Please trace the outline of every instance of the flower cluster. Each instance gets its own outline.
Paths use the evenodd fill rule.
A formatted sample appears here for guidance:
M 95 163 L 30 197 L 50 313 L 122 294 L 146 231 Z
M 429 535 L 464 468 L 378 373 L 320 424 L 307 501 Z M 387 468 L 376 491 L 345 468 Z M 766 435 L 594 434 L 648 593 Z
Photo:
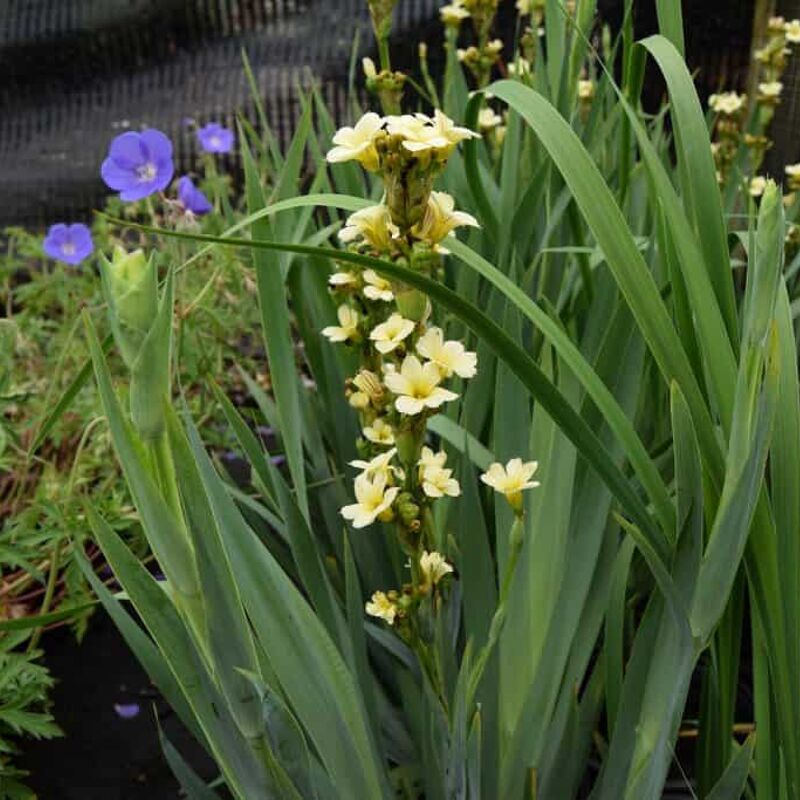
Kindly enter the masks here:
M 433 504 L 462 494 L 445 451 L 430 446 L 426 420 L 459 397 L 460 383 L 477 375 L 477 356 L 435 324 L 430 304 L 426 296 L 398 282 L 390 282 L 371 269 L 356 270 L 346 265 L 329 277 L 329 287 L 337 303 L 337 321 L 321 331 L 330 342 L 350 347 L 359 355 L 359 370 L 346 383 L 348 402 L 358 412 L 361 432 L 357 445 L 358 457 L 349 464 L 358 471 L 353 484 L 354 501 L 341 509 L 342 516 L 357 530 L 379 522 L 390 523 L 407 558 L 411 579 L 398 590 L 376 591 L 366 605 L 367 613 L 393 626 L 413 647 L 425 648 L 420 616 L 446 594 L 448 577 L 455 569 L 435 547 L 446 538 L 434 525 Z M 457 125 L 437 109 L 432 116 L 366 114 L 353 126 L 338 130 L 326 159 L 333 164 L 351 160 L 383 178 L 385 193 L 382 202 L 351 213 L 339 233 L 339 240 L 351 251 L 378 257 L 438 277 L 448 238 L 459 226 L 478 226 L 474 216 L 456 209 L 452 196 L 433 188 L 433 183 L 459 142 L 479 135 Z M 530 480 L 537 466 L 515 459 L 504 468 L 496 463 L 482 479 L 507 497 L 516 513 L 521 513 L 521 492 L 537 484 Z M 489 108 L 480 120 L 484 129 L 498 128 L 501 119 Z
M 748 96 L 731 91 L 710 95 L 709 107 L 715 116 L 715 135 L 712 147 L 719 182 L 724 185 L 727 181 L 741 145 L 746 147 L 749 155 L 751 179 L 747 187 L 752 196 L 759 196 L 763 188 L 763 177 L 757 174 L 766 152 L 773 145 L 767 134 L 767 130 L 781 99 L 784 87 L 782 77 L 792 52 L 790 45 L 800 44 L 800 20 L 787 21 L 782 17 L 771 17 L 767 27 L 767 42 L 753 53 L 759 69 L 755 95 L 752 99 L 753 125 L 745 125 L 749 109 Z
M 108 153 L 101 167 L 101 176 L 108 187 L 120 193 L 120 199 L 127 202 L 134 202 L 165 191 L 172 182 L 175 171 L 172 141 L 162 132 L 155 129 L 148 129 L 141 132 L 128 131 L 118 136 L 111 142 Z M 188 175 L 184 175 L 177 182 L 177 199 L 170 202 L 189 218 L 209 213 L 213 207 L 203 191 L 196 186 Z M 233 132 L 217 123 L 210 123 L 197 131 L 197 138 L 201 149 L 207 154 L 223 154 L 232 151 L 235 139 Z

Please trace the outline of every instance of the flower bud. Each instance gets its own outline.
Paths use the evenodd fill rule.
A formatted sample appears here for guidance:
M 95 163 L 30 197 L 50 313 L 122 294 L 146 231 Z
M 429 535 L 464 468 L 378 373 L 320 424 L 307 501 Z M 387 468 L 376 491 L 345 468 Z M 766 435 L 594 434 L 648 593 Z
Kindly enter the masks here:
M 116 245 L 111 261 L 101 256 L 102 273 L 116 338 L 126 364 L 131 367 L 144 339 L 158 313 L 157 273 L 152 259 L 147 259 L 141 249 L 128 253 L 121 246 Z
M 385 390 L 378 376 L 374 373 L 368 370 L 362 370 L 351 380 L 357 389 L 368 397 L 372 404 L 377 407 L 381 405 L 385 396 Z
M 163 434 L 165 422 L 164 406 L 169 397 L 171 378 L 170 374 L 173 292 L 172 271 L 168 275 L 163 293 L 159 300 L 157 271 L 153 259 L 146 259 L 141 249 L 128 254 L 122 247 L 116 247 L 111 261 L 101 256 L 103 284 L 109 307 L 112 331 L 131 376 L 130 393 L 130 409 L 134 426 L 142 439 L 154 439 Z

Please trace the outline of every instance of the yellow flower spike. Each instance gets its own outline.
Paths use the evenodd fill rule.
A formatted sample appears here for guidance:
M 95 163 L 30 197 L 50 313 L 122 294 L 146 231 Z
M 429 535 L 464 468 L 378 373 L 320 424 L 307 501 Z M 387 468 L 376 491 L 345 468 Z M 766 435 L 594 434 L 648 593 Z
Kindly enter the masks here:
M 454 374 L 466 379 L 474 377 L 477 371 L 477 354 L 466 350 L 462 343 L 454 340 L 445 341 L 443 331 L 437 327 L 430 327 L 419 340 L 416 348 L 418 353 L 435 364 L 440 371 L 443 378 L 447 378 Z
M 735 92 L 725 92 L 727 93 L 713 94 L 709 97 L 709 106 L 714 113 L 723 114 L 729 116 L 737 113 L 744 107 L 746 100 L 746 95 L 740 95 Z
M 431 361 L 423 365 L 416 356 L 410 355 L 405 358 L 400 370 L 388 370 L 385 375 L 385 382 L 390 391 L 397 395 L 394 406 L 401 414 L 416 415 L 427 409 L 436 409 L 446 402 L 458 398 L 457 394 L 438 385 L 442 379 L 439 369 Z
M 381 131 L 384 121 L 379 115 L 369 112 L 363 116 L 354 127 L 344 127 L 338 130 L 333 138 L 334 147 L 326 154 L 326 158 L 329 163 L 338 163 L 353 160 L 359 161 L 368 171 L 376 171 L 379 166 L 379 157 L 374 143 L 377 136 Z
M 386 446 L 394 445 L 395 441 L 394 431 L 392 427 L 381 418 L 377 417 L 373 422 L 371 426 L 365 426 L 362 432 L 365 438 L 374 444 Z
M 378 204 L 360 210 L 350 215 L 346 221 L 345 226 L 338 234 L 338 238 L 343 242 L 348 243 L 361 239 L 379 251 L 390 251 L 393 247 L 393 239 L 399 235 L 399 229 L 392 223 L 388 208 L 382 204 Z
M 359 529 L 369 526 L 381 515 L 390 510 L 392 504 L 400 491 L 399 487 L 387 487 L 387 476 L 383 473 L 376 474 L 374 479 L 363 473 L 356 477 L 354 484 L 354 491 L 357 502 L 343 507 L 340 512 L 343 517 L 351 522 L 354 528 Z
M 366 613 L 374 617 L 382 619 L 390 625 L 393 625 L 398 611 L 397 607 L 383 591 L 375 591 L 365 606 Z
M 348 305 L 344 304 L 338 307 L 337 314 L 339 326 L 327 326 L 322 330 L 322 334 L 332 342 L 335 343 L 344 342 L 350 340 L 357 340 L 360 336 L 358 329 L 360 318 L 358 313 Z
M 519 458 L 515 458 L 508 461 L 505 467 L 497 462 L 492 463 L 486 472 L 480 476 L 483 482 L 505 496 L 517 515 L 521 515 L 523 508 L 522 491 L 540 486 L 540 482 L 531 480 L 538 467 L 538 461 L 524 462 Z
M 424 550 L 419 562 L 420 568 L 426 585 L 436 585 L 444 576 L 453 572 L 453 567 L 445 559 L 441 554 L 435 551 L 429 552 Z
M 520 16 L 528 16 L 531 12 L 531 0 L 516 0 L 515 6 L 517 11 Z
M 463 226 L 480 227 L 475 217 L 466 212 L 454 210 L 455 202 L 452 196 L 444 192 L 432 191 L 430 195 L 423 219 L 420 223 L 412 228 L 412 232 L 417 238 L 436 245 L 453 232 L 454 228 Z
M 371 332 L 369 337 L 375 344 L 376 350 L 385 355 L 395 350 L 412 332 L 415 326 L 414 322 L 403 317 L 397 313 L 393 313 L 386 321 L 376 326 Z
M 381 277 L 373 269 L 368 269 L 363 272 L 363 278 L 366 284 L 363 290 L 363 294 L 367 299 L 375 301 L 391 302 L 395 299 L 391 287 L 391 283 Z

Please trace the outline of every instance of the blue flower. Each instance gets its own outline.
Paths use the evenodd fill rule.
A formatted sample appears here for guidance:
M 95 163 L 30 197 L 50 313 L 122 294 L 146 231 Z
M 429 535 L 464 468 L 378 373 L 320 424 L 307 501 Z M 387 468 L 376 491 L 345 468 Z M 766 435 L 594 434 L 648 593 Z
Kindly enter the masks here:
M 210 123 L 197 131 L 197 136 L 201 147 L 205 152 L 212 153 L 228 153 L 232 151 L 234 144 L 234 133 L 229 129 L 217 123 Z
M 44 252 L 51 258 L 76 266 L 93 252 L 94 246 L 89 228 L 85 224 L 77 223 L 69 225 L 59 223 L 50 227 L 43 243 Z
M 205 214 L 212 210 L 212 205 L 206 196 L 200 189 L 196 187 L 188 176 L 182 176 L 178 182 L 178 199 L 185 210 L 190 212 L 197 216 Z
M 124 201 L 135 201 L 164 190 L 171 182 L 174 172 L 172 157 L 172 144 L 166 134 L 154 129 L 148 129 L 140 133 L 128 131 L 116 137 L 111 143 L 108 155 L 101 167 L 102 178 L 109 187 L 120 192 L 120 198 Z

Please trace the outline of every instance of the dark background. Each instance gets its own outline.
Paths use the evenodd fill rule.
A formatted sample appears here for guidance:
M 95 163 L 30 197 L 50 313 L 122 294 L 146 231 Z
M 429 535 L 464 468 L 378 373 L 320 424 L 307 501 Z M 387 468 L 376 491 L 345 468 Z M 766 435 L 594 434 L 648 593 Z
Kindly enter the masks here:
M 248 52 L 271 126 L 284 143 L 298 114 L 297 88 L 316 80 L 337 118 L 344 118 L 348 65 L 356 35 L 361 55 L 372 53 L 373 44 L 364 0 L 0 0 L 0 224 L 40 225 L 63 219 L 85 219 L 106 192 L 97 172 L 110 139 L 127 128 L 159 127 L 174 139 L 179 170 L 190 170 L 197 155 L 193 135 L 184 120 L 233 122 L 236 112 L 253 112 L 241 66 L 241 50 Z M 744 88 L 750 56 L 754 0 L 688 0 L 684 2 L 688 60 L 698 72 L 698 86 L 703 97 L 720 86 Z M 418 42 L 425 39 L 434 58 L 442 38 L 437 0 L 399 0 L 396 13 L 393 53 L 402 66 L 414 67 Z M 653 0 L 635 0 L 636 34 L 642 36 L 657 31 Z M 599 0 L 601 18 L 617 28 L 622 16 L 622 0 Z M 513 0 L 502 0 L 500 26 L 508 42 L 513 32 Z M 657 99 L 662 91 L 656 76 L 647 89 Z

